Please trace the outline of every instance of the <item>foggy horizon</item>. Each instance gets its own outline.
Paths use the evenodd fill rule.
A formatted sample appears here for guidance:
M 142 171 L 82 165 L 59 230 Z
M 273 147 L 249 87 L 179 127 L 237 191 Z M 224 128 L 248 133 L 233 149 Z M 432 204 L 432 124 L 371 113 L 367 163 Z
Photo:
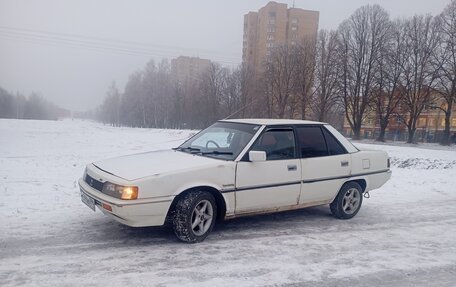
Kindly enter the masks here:
M 34 92 L 63 108 L 75 111 L 85 111 L 93 109 L 100 105 L 113 80 L 122 93 L 129 76 L 134 72 L 141 69 L 151 60 L 171 59 L 181 55 L 205 58 L 226 66 L 234 66 L 241 63 L 242 51 L 243 16 L 250 11 L 256 11 L 270 1 L 263 0 L 247 1 L 194 1 L 190 2 L 176 1 L 158 2 L 138 1 L 132 2 L 110 1 L 99 1 L 95 4 L 90 1 L 56 1 L 52 0 L 35 2 L 0 0 L 0 76 L 0 86 L 10 92 L 17 92 L 27 96 Z M 391 19 L 429 13 L 433 15 L 440 13 L 449 2 L 448 0 L 424 1 L 360 0 L 341 3 L 335 0 L 322 2 L 316 0 L 302 1 L 296 0 L 294 5 L 298 8 L 320 11 L 319 29 L 336 29 L 338 25 L 358 8 L 367 4 L 379 4 L 389 12 Z M 275 1 L 285 3 L 291 8 L 293 1 Z

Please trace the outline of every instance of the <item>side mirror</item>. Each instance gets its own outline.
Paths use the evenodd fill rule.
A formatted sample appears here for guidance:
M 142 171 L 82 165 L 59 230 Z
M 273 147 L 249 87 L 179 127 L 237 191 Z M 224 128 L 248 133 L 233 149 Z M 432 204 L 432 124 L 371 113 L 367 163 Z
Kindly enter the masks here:
M 262 161 L 266 161 L 266 152 L 264 151 L 249 151 L 249 161 L 254 162 Z

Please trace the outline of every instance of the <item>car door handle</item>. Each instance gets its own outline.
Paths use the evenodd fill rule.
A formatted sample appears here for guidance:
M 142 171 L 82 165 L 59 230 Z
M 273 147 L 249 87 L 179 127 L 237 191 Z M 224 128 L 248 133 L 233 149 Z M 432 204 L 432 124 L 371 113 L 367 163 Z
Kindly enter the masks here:
M 297 169 L 297 165 L 289 165 L 287 166 L 288 170 L 289 171 L 296 171 Z
M 347 161 L 341 161 L 341 166 L 344 167 L 348 166 L 349 164 L 349 162 Z

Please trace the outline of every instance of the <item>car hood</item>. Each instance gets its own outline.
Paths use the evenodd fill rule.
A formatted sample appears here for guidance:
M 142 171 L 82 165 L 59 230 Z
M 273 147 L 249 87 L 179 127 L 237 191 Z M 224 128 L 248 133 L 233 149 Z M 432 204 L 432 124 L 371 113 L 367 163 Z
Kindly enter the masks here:
M 92 163 L 97 167 L 105 172 L 130 181 L 150 176 L 157 176 L 163 174 L 191 169 L 195 169 L 201 167 L 206 167 L 213 164 L 219 164 L 220 160 L 173 150 L 163 150 L 130 155 L 108 159 Z

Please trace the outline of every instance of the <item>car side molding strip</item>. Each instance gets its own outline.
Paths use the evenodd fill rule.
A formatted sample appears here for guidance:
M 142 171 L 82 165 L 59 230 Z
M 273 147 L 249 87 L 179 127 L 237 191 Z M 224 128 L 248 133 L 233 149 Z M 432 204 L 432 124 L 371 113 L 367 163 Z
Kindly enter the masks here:
M 289 182 L 276 184 L 264 185 L 251 186 L 247 187 L 238 188 L 222 190 L 221 192 L 224 193 L 233 192 L 250 190 L 266 188 L 278 187 L 285 186 L 301 184 L 301 181 L 295 181 L 293 182 Z
M 316 179 L 310 180 L 305 180 L 301 182 L 305 183 L 311 183 L 323 181 L 333 180 L 349 178 L 362 176 L 378 174 L 383 173 L 390 171 L 391 170 L 388 169 L 384 170 L 366 173 L 354 174 L 346 176 L 333 177 Z
M 362 176 L 378 174 L 389 172 L 390 172 L 390 169 L 386 169 L 384 170 L 366 173 L 354 174 L 345 176 L 333 177 L 324 178 L 309 180 L 298 181 L 266 185 L 261 185 L 246 187 L 230 189 L 221 190 L 221 193 L 226 193 L 242 191 L 243 191 L 266 188 L 278 187 L 291 185 L 312 183 L 331 180 L 344 179 L 352 178 Z

